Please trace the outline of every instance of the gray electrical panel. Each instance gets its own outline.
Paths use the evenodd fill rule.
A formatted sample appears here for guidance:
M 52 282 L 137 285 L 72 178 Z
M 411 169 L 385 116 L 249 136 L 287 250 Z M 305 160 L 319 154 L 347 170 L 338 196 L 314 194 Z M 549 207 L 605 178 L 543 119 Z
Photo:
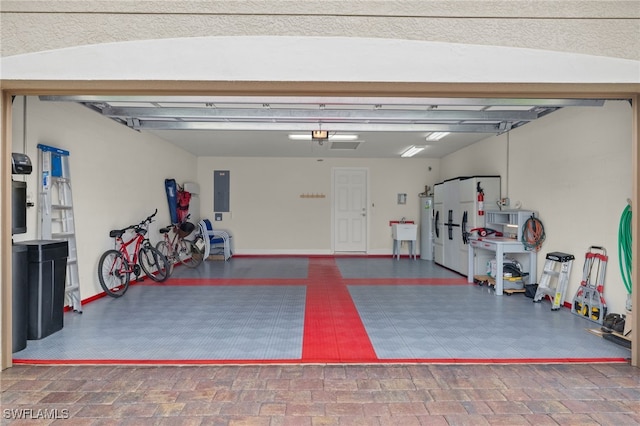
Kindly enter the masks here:
M 230 171 L 226 170 L 214 170 L 214 212 L 230 212 L 230 205 L 229 201 L 230 197 Z

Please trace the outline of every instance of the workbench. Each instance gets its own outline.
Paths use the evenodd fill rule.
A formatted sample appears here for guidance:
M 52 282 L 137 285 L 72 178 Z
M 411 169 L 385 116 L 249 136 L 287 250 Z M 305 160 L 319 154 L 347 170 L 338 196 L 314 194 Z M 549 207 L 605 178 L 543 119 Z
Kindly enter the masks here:
M 522 272 L 529 272 L 529 283 L 537 283 L 537 252 L 526 250 L 523 243 L 515 239 L 500 237 L 470 237 L 468 241 L 469 260 L 468 261 L 468 283 L 474 283 L 474 274 L 480 273 L 483 274 L 487 271 L 474 271 L 474 263 L 475 250 L 486 250 L 495 252 L 497 272 L 495 279 L 495 295 L 502 295 L 504 290 L 503 277 L 503 262 L 504 254 L 509 253 L 525 253 L 529 255 L 529 271 Z

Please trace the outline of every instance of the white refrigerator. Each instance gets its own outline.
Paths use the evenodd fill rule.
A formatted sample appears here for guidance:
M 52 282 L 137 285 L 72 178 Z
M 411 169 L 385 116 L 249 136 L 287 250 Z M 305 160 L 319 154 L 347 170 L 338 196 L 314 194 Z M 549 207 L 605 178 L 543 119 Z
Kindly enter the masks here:
M 420 258 L 423 260 L 433 260 L 434 258 L 433 212 L 434 210 L 433 197 L 420 197 Z

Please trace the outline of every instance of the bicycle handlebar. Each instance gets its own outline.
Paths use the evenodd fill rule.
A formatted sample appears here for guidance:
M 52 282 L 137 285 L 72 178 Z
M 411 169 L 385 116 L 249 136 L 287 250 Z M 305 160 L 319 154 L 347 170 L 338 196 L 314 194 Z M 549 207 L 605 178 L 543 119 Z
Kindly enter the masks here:
M 138 224 L 139 225 L 134 225 L 132 226 L 136 233 L 140 233 L 142 229 L 143 230 L 145 230 L 143 234 L 146 233 L 146 227 L 149 223 L 153 222 L 153 218 L 157 213 L 158 212 L 157 208 L 156 208 L 153 214 L 149 216 Z
M 151 223 L 153 218 L 157 213 L 158 212 L 157 208 L 156 208 L 153 214 L 147 217 L 144 221 L 140 222 L 139 226 L 140 225 L 142 225 L 146 223 Z
M 128 227 L 117 230 L 112 231 L 112 233 L 115 231 L 121 232 L 123 233 L 128 230 L 132 229 L 136 232 L 138 233 L 141 229 L 147 225 L 147 224 L 152 222 L 153 217 L 155 217 L 158 211 L 157 208 L 156 208 L 153 214 L 152 214 L 138 224 L 128 226 Z
M 171 226 L 179 226 L 187 222 L 190 218 L 191 214 L 189 212 L 184 218 L 183 217 L 181 221 L 173 223 L 172 224 Z

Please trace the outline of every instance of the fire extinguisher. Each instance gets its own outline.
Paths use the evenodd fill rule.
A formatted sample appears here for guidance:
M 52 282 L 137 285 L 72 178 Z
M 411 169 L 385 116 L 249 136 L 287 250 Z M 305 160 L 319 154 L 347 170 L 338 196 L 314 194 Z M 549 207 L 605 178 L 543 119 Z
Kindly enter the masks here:
M 483 217 L 484 213 L 484 194 L 483 190 L 480 186 L 480 182 L 478 182 L 477 185 L 477 191 L 478 211 L 478 215 Z

